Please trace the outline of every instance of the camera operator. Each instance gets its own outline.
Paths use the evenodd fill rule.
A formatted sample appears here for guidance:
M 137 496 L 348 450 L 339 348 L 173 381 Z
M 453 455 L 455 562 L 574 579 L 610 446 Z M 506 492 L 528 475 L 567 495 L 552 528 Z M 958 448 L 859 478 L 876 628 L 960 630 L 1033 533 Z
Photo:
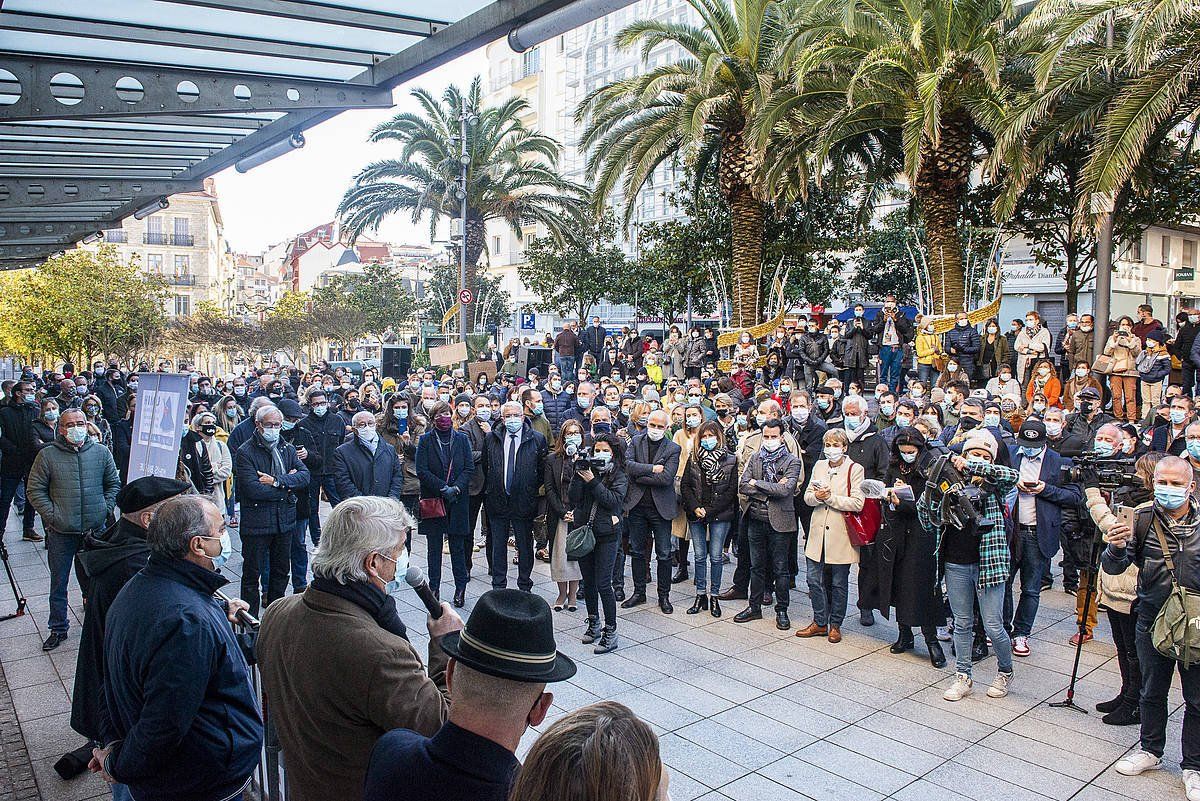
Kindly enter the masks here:
M 1136 644 L 1142 675 L 1140 749 L 1121 758 L 1114 767 L 1122 775 L 1136 775 L 1161 766 L 1166 737 L 1167 697 L 1175 670 L 1179 671 L 1185 705 L 1182 744 L 1183 781 L 1189 798 L 1200 798 L 1200 720 L 1196 720 L 1200 705 L 1200 665 L 1185 666 L 1158 651 L 1150 638 L 1157 616 L 1176 582 L 1187 591 L 1200 591 L 1200 514 L 1193 494 L 1196 486 L 1191 466 L 1181 458 L 1169 456 L 1159 461 L 1154 472 L 1154 503 L 1140 507 L 1132 530 L 1123 522 L 1109 527 L 1104 537 L 1107 544 L 1101 559 L 1103 571 L 1114 576 L 1124 573 L 1131 563 L 1138 565 Z M 1166 564 L 1170 558 L 1174 572 Z M 1166 544 L 1172 553 L 1163 552 Z
M 579 559 L 589 624 L 582 639 L 583 645 L 599 641 L 593 651 L 598 654 L 609 653 L 617 647 L 616 622 L 616 602 L 613 587 L 613 571 L 624 521 L 624 504 L 628 486 L 626 471 L 624 447 L 615 435 L 607 433 L 595 437 L 590 456 L 583 455 L 575 461 L 575 474 L 570 484 L 569 497 L 571 509 L 563 516 L 570 530 L 590 522 L 595 538 L 593 550 Z M 600 603 L 603 603 L 604 625 L 600 626 Z

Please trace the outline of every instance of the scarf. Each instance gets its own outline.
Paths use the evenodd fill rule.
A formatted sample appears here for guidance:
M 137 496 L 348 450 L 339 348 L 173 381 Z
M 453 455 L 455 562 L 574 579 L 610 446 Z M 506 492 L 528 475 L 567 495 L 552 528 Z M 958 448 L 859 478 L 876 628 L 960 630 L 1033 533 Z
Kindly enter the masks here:
M 721 464 L 725 457 L 726 452 L 722 447 L 718 447 L 711 451 L 707 451 L 702 448 L 699 451 L 699 461 L 703 470 L 706 480 L 711 484 L 716 484 L 720 482 L 722 478 Z
M 346 584 L 321 576 L 315 576 L 310 584 L 317 590 L 339 597 L 356 605 L 368 613 L 381 628 L 408 641 L 405 625 L 398 616 L 394 598 L 367 582 L 355 580 Z
M 759 452 L 763 473 L 763 480 L 774 483 L 778 481 L 779 475 L 781 474 L 780 465 L 787 451 L 786 445 L 773 452 L 769 452 L 764 449 L 760 448 Z

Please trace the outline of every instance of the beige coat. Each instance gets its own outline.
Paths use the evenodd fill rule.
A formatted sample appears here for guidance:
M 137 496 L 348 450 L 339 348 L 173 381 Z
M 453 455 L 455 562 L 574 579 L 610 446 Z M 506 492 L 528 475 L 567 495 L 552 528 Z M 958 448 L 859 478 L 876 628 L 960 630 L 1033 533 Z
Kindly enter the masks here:
M 679 461 L 679 467 L 675 481 L 675 488 L 677 496 L 681 497 L 681 481 L 684 474 L 693 448 L 694 439 L 684 427 L 675 433 L 673 440 L 682 449 Z M 686 513 L 681 504 L 679 510 L 672 522 L 672 536 L 686 540 L 690 538 L 690 531 Z
M 287 767 L 289 796 L 293 801 L 325 801 L 360 798 L 372 749 L 380 736 L 394 728 L 411 729 L 429 738 L 447 718 L 449 705 L 445 674 L 448 658 L 434 639 L 430 641 L 428 673 L 410 642 L 384 630 L 360 607 L 340 597 L 315 590 L 311 585 L 305 592 L 278 600 L 264 611 L 257 648 L 265 700 L 275 722 Z
M 1113 359 L 1113 369 L 1111 375 L 1117 375 L 1125 377 L 1137 377 L 1136 359 L 1142 350 L 1141 342 L 1135 334 L 1129 334 L 1122 345 L 1118 338 L 1119 334 L 1115 333 L 1108 338 L 1103 353 Z
M 804 501 L 814 508 L 808 533 L 805 554 L 806 558 L 830 564 L 855 564 L 859 562 L 859 549 L 851 544 L 847 530 L 843 512 L 861 512 L 864 502 L 861 486 L 865 476 L 863 467 L 844 456 L 842 462 L 832 469 L 827 459 L 819 460 L 814 466 L 811 480 L 804 494 Z M 829 499 L 823 503 L 815 497 L 812 484 L 823 482 L 832 490 Z M 849 475 L 849 494 L 847 494 L 847 475 Z

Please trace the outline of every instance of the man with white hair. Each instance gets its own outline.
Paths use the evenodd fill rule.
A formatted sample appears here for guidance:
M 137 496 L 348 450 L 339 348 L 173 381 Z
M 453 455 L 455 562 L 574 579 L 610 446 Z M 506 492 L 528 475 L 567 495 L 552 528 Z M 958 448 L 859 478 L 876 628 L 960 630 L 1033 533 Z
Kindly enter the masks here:
M 646 588 L 649 581 L 649 556 L 652 547 L 657 557 L 656 581 L 660 611 L 669 615 L 674 611 L 670 598 L 672 563 L 671 524 L 678 510 L 678 497 L 675 486 L 682 449 L 665 435 L 671 419 L 667 412 L 657 409 L 648 415 L 647 432 L 634 436 L 629 447 L 626 465 L 630 486 L 624 504 L 629 531 L 634 593 L 621 605 L 624 609 L 646 603 Z
M 250 606 L 251 614 L 257 615 L 259 607 L 258 581 L 265 560 L 268 565 L 269 573 L 266 593 L 263 599 L 264 606 L 284 596 L 290 569 L 292 535 L 296 525 L 297 490 L 307 488 L 311 476 L 293 445 L 281 439 L 283 415 L 274 405 L 260 407 L 255 415 L 255 434 L 238 449 L 234 460 L 238 495 L 242 504 L 241 534 L 243 560 L 241 584 L 241 595 Z
M 353 438 L 336 448 L 334 455 L 333 471 L 338 495 L 343 499 L 364 495 L 385 496 L 400 499 L 403 483 L 402 463 L 394 447 L 379 438 L 375 415 L 368 411 L 360 411 L 352 416 Z
M 408 637 L 393 596 L 402 585 L 410 557 L 404 544 L 415 523 L 400 502 L 391 498 L 364 496 L 344 500 L 329 514 L 312 565 L 313 579 L 303 593 L 283 599 L 264 613 L 259 633 L 258 650 L 265 701 L 273 714 L 287 766 L 290 799 L 305 801 L 361 797 L 371 751 L 380 736 L 399 727 L 431 737 L 446 720 L 449 708 L 446 679 L 447 657 L 439 643 L 446 634 L 463 629 L 462 619 L 443 601 L 441 617 L 428 619 L 428 671 Z

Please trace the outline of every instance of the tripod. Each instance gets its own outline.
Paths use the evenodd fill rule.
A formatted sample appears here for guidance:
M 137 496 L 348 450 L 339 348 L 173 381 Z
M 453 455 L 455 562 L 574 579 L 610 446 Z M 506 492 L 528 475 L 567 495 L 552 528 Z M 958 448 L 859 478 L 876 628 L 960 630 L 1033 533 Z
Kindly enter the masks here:
M 1070 709 L 1088 715 L 1088 710 L 1075 704 L 1074 698 L 1082 649 L 1085 638 L 1088 613 L 1099 582 L 1100 556 L 1104 543 L 1098 531 L 1093 538 L 1088 566 L 1090 573 L 1090 578 L 1087 584 L 1082 611 L 1078 618 L 1078 635 L 1070 681 L 1064 700 L 1057 702 L 1047 702 L 1050 707 Z
M 20 617 L 24 615 L 26 611 L 27 601 L 20 589 L 9 561 L 9 555 L 7 547 L 0 535 L 0 559 L 3 563 L 17 606 L 16 611 L 11 614 L 0 616 L 0 622 Z

